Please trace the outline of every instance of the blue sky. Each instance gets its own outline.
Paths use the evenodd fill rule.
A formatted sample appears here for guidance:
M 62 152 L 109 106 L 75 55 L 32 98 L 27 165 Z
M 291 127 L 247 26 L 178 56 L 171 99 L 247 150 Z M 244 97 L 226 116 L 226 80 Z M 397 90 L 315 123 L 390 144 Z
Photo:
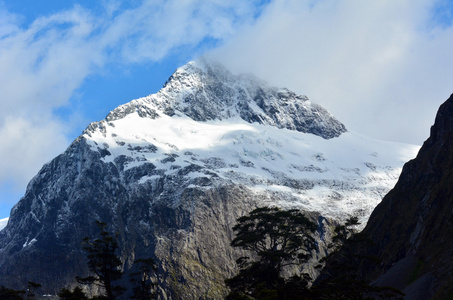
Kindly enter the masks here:
M 427 138 L 438 107 L 453 91 L 453 57 L 452 0 L 394 0 L 390 1 L 372 0 L 277 0 L 269 1 L 213 0 L 209 1 L 193 0 L 67 1 L 0 0 L 0 158 L 0 219 L 8 216 L 11 208 L 24 194 L 26 185 L 44 164 L 63 151 L 90 122 L 102 119 L 118 105 L 157 92 L 176 68 L 203 54 L 213 55 L 234 71 L 255 73 L 272 84 L 287 87 L 326 107 L 351 130 L 376 138 L 401 142 L 420 144 Z

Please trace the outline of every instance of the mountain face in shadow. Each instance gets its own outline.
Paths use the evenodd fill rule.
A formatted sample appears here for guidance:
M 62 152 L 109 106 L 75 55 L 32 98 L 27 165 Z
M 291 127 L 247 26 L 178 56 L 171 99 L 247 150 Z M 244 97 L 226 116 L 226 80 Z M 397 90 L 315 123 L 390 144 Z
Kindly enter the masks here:
M 439 109 L 429 137 L 423 145 L 416 158 L 406 163 L 396 185 L 384 198 L 371 215 L 363 234 L 371 239 L 374 244 L 361 255 L 376 256 L 382 261 L 379 265 L 371 268 L 363 267 L 359 270 L 359 275 L 377 285 L 390 286 L 400 289 L 406 294 L 406 299 L 446 299 L 453 296 L 453 139 L 453 94 Z

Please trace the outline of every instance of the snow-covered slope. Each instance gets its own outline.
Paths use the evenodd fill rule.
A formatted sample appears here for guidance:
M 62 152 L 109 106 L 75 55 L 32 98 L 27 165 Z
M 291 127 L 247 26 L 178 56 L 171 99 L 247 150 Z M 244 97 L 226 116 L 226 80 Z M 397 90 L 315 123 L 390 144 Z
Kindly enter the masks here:
M 178 69 L 158 93 L 132 101 L 113 110 L 104 120 L 92 123 L 63 153 L 44 166 L 29 184 L 25 195 L 13 209 L 8 224 L 0 233 L 0 282 L 8 286 L 20 288 L 30 280 L 42 283 L 45 293 L 58 293 L 61 287 L 75 284 L 74 277 L 88 275 L 80 245 L 83 237 L 96 235 L 95 219 L 108 222 L 110 231 L 118 233 L 121 257 L 126 272 L 130 271 L 133 259 L 153 257 L 158 265 L 160 295 L 166 299 L 193 299 L 206 298 L 221 299 L 225 294 L 224 280 L 236 271 L 235 259 L 244 254 L 230 246 L 236 220 L 257 206 L 274 205 L 304 209 L 318 224 L 319 255 L 324 255 L 323 244 L 329 239 L 332 222 L 341 220 L 352 214 L 359 216 L 364 224 L 374 207 L 397 180 L 404 162 L 414 157 L 419 147 L 373 140 L 347 131 L 345 126 L 322 107 L 286 89 L 275 88 L 251 76 L 232 74 L 219 65 L 202 59 Z
M 153 171 L 138 178 L 139 183 L 158 181 L 163 176 L 177 175 L 189 184 L 194 178 L 216 177 L 239 184 L 245 184 L 255 191 L 278 194 L 280 200 L 273 204 L 285 207 L 299 207 L 307 210 L 320 212 L 327 217 L 342 219 L 349 215 L 358 215 L 365 223 L 373 209 L 394 185 L 404 163 L 415 156 L 419 147 L 370 139 L 354 133 L 348 132 L 334 139 L 324 139 L 318 136 L 256 123 L 249 123 L 237 117 L 219 121 L 198 122 L 182 114 L 176 114 L 171 117 L 156 111 L 159 116 L 154 118 L 140 118 L 137 113 L 128 114 L 124 118 L 109 122 L 97 123 L 102 130 L 87 131 L 84 135 L 93 151 L 99 151 L 104 162 L 119 165 L 126 170 L 133 169 L 145 164 L 152 165 Z
M 299 96 L 285 89 L 274 88 L 253 77 L 244 75 L 234 75 L 216 63 L 199 60 L 178 69 L 157 94 L 136 100 L 121 106 L 110 113 L 105 120 L 91 124 L 83 136 L 94 151 L 99 151 L 104 162 L 120 166 L 126 170 L 145 164 L 152 165 L 153 171 L 139 179 L 140 183 L 157 181 L 163 176 L 177 174 L 187 182 L 194 178 L 216 177 L 236 183 L 244 184 L 258 192 L 278 194 L 280 200 L 274 204 L 284 207 L 299 207 L 307 210 L 321 212 L 324 216 L 342 219 L 349 215 L 359 216 L 364 226 L 372 210 L 395 184 L 404 163 L 416 156 L 419 146 L 378 141 L 346 131 L 345 127 L 323 108 L 310 102 L 306 96 Z M 182 171 L 190 166 L 190 171 Z

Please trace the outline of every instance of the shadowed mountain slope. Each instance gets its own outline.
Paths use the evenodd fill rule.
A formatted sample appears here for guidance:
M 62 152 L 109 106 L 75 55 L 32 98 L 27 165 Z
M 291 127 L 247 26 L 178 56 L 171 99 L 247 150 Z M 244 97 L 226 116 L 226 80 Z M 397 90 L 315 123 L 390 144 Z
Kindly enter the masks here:
M 364 267 L 360 270 L 360 274 L 378 285 L 387 285 L 402 289 L 406 294 L 406 299 L 451 299 L 453 295 L 453 235 L 452 231 L 453 225 L 453 94 L 447 101 L 440 106 L 430 136 L 423 145 L 416 158 L 406 163 L 397 184 L 385 197 L 373 212 L 363 233 L 372 239 L 375 245 L 369 248 L 365 255 L 376 255 L 383 261 L 377 268 L 371 269 Z

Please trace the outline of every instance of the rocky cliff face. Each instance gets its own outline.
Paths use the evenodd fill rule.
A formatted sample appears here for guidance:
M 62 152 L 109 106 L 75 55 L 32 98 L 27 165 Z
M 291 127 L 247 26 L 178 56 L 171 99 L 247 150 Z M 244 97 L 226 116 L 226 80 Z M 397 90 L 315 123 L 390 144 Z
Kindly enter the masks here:
M 364 232 L 375 242 L 376 246 L 368 249 L 368 254 L 378 255 L 382 260 L 382 264 L 376 269 L 362 269 L 361 273 L 377 284 L 393 286 L 402 289 L 407 294 L 405 299 L 446 299 L 453 295 L 451 284 L 453 280 L 453 236 L 451 230 L 453 222 L 453 94 L 439 109 L 435 122 L 431 129 L 431 135 L 423 145 L 417 157 L 406 164 L 395 188 L 388 193 L 372 214 Z
M 225 294 L 224 279 L 235 272 L 235 260 L 241 253 L 229 246 L 236 218 L 259 206 L 270 205 L 303 209 L 319 222 L 319 240 L 320 246 L 328 235 L 329 222 L 342 219 L 352 214 L 366 220 L 373 208 L 396 181 L 403 163 L 415 155 L 416 147 L 375 141 L 347 132 L 344 126 L 323 108 L 285 89 L 274 88 L 253 77 L 232 74 L 217 64 L 201 60 L 178 69 L 158 93 L 123 105 L 108 114 L 105 120 L 90 124 L 83 134 L 72 143 L 65 152 L 44 166 L 29 184 L 25 195 L 13 209 L 7 227 L 0 232 L 0 283 L 12 287 L 23 287 L 28 280 L 43 283 L 45 293 L 56 294 L 61 287 L 75 285 L 74 276 L 88 274 L 80 243 L 84 237 L 96 235 L 95 219 L 108 223 L 110 231 L 119 233 L 120 253 L 126 273 L 135 259 L 153 257 L 158 262 L 158 279 L 161 297 L 175 299 L 221 298 Z

